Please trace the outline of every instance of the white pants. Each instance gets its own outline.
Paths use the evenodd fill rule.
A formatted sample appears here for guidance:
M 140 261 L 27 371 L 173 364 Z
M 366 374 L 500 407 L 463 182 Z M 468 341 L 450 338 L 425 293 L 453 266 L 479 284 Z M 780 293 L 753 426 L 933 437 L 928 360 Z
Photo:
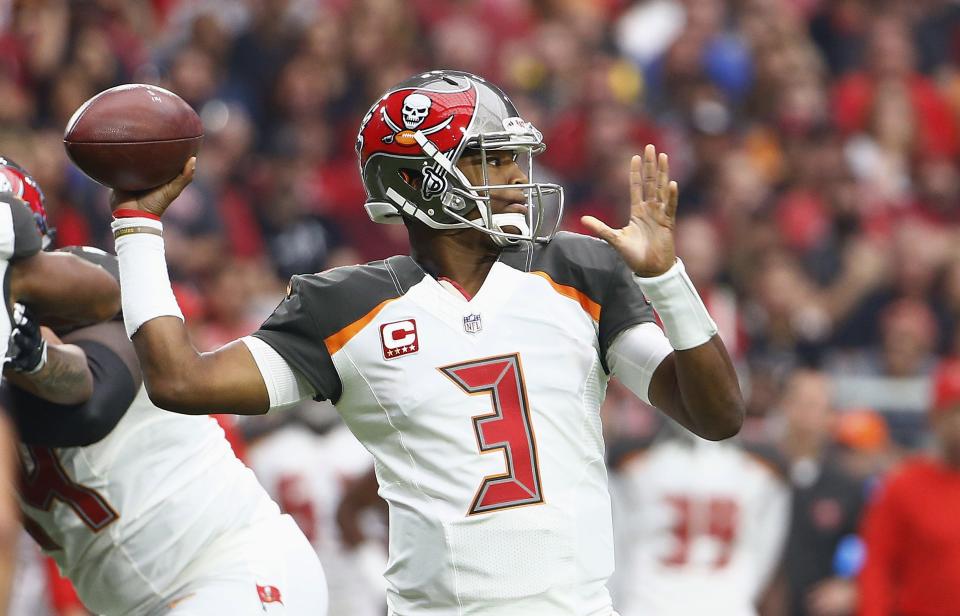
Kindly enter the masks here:
M 313 549 L 291 517 L 284 515 L 252 527 L 210 550 L 211 556 L 191 566 L 184 577 L 185 583 L 168 596 L 163 606 L 151 611 L 151 616 L 326 616 L 328 599 L 326 581 L 319 561 Z

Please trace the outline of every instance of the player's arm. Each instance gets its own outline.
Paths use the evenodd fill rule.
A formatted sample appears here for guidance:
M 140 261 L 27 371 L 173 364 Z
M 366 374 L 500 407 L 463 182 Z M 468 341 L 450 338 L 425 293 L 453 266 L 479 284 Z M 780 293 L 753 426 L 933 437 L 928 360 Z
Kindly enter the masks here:
M 103 321 L 116 315 L 120 308 L 120 290 L 116 280 L 101 268 L 86 262 L 72 255 L 61 253 L 40 252 L 33 256 L 13 262 L 10 269 L 10 295 L 16 301 L 30 306 L 41 322 L 55 324 L 63 323 L 86 324 Z
M 141 383 L 136 354 L 126 336 L 122 322 L 112 321 L 78 329 L 64 336 L 64 340 L 80 351 L 84 361 L 84 367 L 92 382 L 91 393 L 84 401 L 74 404 L 58 404 L 42 398 L 44 391 L 20 387 L 22 377 L 0 386 L 0 401 L 9 408 L 16 424 L 21 441 L 27 444 L 49 447 L 81 447 L 96 443 L 109 434 L 124 415 L 136 396 Z
M 18 304 L 14 312 L 15 327 L 10 337 L 9 358 L 5 365 L 4 376 L 7 381 L 45 401 L 61 404 L 78 404 L 88 400 L 93 391 L 93 381 L 83 350 L 73 344 L 64 344 L 49 330 L 41 327 L 25 308 Z
M 194 348 L 181 318 L 163 316 L 144 322 L 131 337 L 143 371 L 144 382 L 152 401 L 158 406 L 167 410 L 188 414 L 230 413 L 235 414 L 262 414 L 271 408 L 268 390 L 257 364 L 246 345 L 239 341 L 234 341 L 213 352 L 201 353 Z
M 584 225 L 613 246 L 635 276 L 635 280 L 660 316 L 673 351 L 651 367 L 646 343 L 636 337 L 626 338 L 619 345 L 620 359 L 607 357 L 616 374 L 629 384 L 631 367 L 642 365 L 653 371 L 645 391 L 633 391 L 652 403 L 689 430 L 706 439 L 718 440 L 735 436 L 743 422 L 744 407 L 735 371 L 715 325 L 676 257 L 674 238 L 678 194 L 677 183 L 669 180 L 668 161 L 665 154 L 658 156 L 653 146 L 648 144 L 643 155 L 632 158 L 630 171 L 631 213 L 630 222 L 622 229 L 612 229 L 594 217 L 582 218 Z
M 6 194 L 2 199 L 11 212 L 13 237 L 8 243 L 6 258 L 10 260 L 9 275 L 9 307 L 18 302 L 29 306 L 38 320 L 43 323 L 93 323 L 112 318 L 120 309 L 119 286 L 114 278 L 101 268 L 69 254 L 41 252 L 41 241 L 32 212 L 27 205 L 15 197 Z
M 301 399 L 313 393 L 307 387 L 301 388 L 297 376 L 281 357 L 264 343 L 253 338 L 234 341 L 213 352 L 199 353 L 191 343 L 181 313 L 171 290 L 165 260 L 160 216 L 192 179 L 197 159 L 191 158 L 180 175 L 169 183 L 144 194 L 115 192 L 113 196 L 114 221 L 113 227 L 120 268 L 124 321 L 140 362 L 145 385 L 152 401 L 161 408 L 187 414 L 210 414 L 214 413 L 255 414 Z

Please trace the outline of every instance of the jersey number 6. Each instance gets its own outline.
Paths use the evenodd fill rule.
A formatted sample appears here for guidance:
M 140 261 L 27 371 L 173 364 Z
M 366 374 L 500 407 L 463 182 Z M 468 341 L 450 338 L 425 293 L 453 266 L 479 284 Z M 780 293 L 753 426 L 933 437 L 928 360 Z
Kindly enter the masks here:
M 490 394 L 494 412 L 472 417 L 479 450 L 482 454 L 500 450 L 505 458 L 506 473 L 485 477 L 478 490 L 468 511 L 468 515 L 483 513 L 524 505 L 537 504 L 543 501 L 536 442 L 530 418 L 530 411 L 519 354 L 470 361 L 439 369 L 465 392 L 472 395 Z

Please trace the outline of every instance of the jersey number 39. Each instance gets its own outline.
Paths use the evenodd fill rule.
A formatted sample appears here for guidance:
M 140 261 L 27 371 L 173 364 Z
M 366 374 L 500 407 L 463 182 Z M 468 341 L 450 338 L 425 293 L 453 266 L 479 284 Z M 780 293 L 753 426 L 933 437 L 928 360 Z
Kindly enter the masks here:
M 501 451 L 504 457 L 506 468 L 504 473 L 485 477 L 478 490 L 468 511 L 468 515 L 484 513 L 525 505 L 542 503 L 543 499 L 536 443 L 530 416 L 530 411 L 519 354 L 470 361 L 439 369 L 468 395 L 491 395 L 493 413 L 474 416 L 472 420 L 480 453 Z

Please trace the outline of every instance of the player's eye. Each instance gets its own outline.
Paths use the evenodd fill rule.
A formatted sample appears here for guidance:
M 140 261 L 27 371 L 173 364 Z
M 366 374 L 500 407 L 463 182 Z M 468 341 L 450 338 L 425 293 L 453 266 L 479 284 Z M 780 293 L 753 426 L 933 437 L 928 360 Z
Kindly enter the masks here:
M 499 152 L 490 156 L 489 156 L 487 161 L 490 166 L 499 167 L 512 162 L 516 162 L 518 156 L 517 152 Z

